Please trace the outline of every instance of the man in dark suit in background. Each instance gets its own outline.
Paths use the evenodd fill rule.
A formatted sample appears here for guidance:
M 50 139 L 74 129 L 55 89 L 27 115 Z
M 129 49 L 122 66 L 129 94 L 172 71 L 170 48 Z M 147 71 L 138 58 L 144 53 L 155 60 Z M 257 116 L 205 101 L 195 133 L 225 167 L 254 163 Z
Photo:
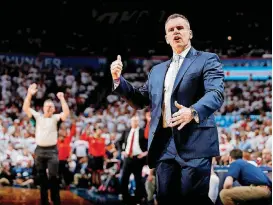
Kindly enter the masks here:
M 136 185 L 135 196 L 136 202 L 138 203 L 140 202 L 145 190 L 144 188 L 144 184 L 142 181 L 142 171 L 143 167 L 146 163 L 147 149 L 147 144 L 148 140 L 144 136 L 144 130 L 139 127 L 139 117 L 134 115 L 131 119 L 131 129 L 124 132 L 120 140 L 122 144 L 122 155 L 124 156 L 124 160 L 122 169 L 121 186 L 121 190 L 123 197 L 123 202 L 130 204 L 130 196 L 128 192 L 128 187 L 130 175 L 133 173 Z
M 165 23 L 166 41 L 172 48 L 173 58 L 165 62 L 159 64 L 153 67 L 145 84 L 139 88 L 135 88 L 120 75 L 123 67 L 120 55 L 111 65 L 111 71 L 114 87 L 114 91 L 128 101 L 128 103 L 136 108 L 142 109 L 146 106 L 150 106 L 151 112 L 151 119 L 148 142 L 148 167 L 156 169 L 156 180 L 158 204 L 169 204 L 171 199 L 185 202 L 188 198 L 191 204 L 214 204 L 208 197 L 212 157 L 219 155 L 219 146 L 217 129 L 213 113 L 222 106 L 224 99 L 224 74 L 221 63 L 217 55 L 213 53 L 204 52 L 195 50 L 191 45 L 191 40 L 193 36 L 189 21 L 185 16 L 178 14 L 174 14 L 169 16 Z

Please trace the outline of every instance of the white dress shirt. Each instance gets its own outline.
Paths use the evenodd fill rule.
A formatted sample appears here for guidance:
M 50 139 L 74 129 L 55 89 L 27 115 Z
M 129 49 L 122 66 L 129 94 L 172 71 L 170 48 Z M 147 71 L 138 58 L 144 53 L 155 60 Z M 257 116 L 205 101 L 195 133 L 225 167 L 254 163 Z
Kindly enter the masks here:
M 129 136 L 128 135 L 125 151 L 127 155 L 129 155 L 129 151 L 131 146 L 131 142 L 133 134 L 134 132 L 134 138 L 132 150 L 132 155 L 135 156 L 136 156 L 142 153 L 142 151 L 139 144 L 139 128 L 133 129 L 133 127 L 130 131 Z
M 169 123 L 170 125 L 171 115 L 171 96 L 173 88 L 174 83 L 176 78 L 176 76 L 185 58 L 191 47 L 189 47 L 181 53 L 179 54 L 179 58 L 178 62 L 177 62 L 173 60 L 177 57 L 174 56 L 178 55 L 174 53 L 173 55 L 173 59 L 167 71 L 164 83 L 164 95 L 163 114 L 163 127 L 168 127 Z

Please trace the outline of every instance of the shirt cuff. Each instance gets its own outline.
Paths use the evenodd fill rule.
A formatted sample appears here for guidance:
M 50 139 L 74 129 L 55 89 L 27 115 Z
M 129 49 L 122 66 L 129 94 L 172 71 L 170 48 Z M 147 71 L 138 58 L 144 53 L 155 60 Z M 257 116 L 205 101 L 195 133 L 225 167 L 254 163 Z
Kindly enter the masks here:
M 119 86 L 120 82 L 120 78 L 119 78 L 115 80 L 113 80 L 113 90 L 114 90 Z
M 199 123 L 199 116 L 197 111 L 192 107 L 191 108 L 193 116 L 193 120 L 194 119 L 196 123 Z

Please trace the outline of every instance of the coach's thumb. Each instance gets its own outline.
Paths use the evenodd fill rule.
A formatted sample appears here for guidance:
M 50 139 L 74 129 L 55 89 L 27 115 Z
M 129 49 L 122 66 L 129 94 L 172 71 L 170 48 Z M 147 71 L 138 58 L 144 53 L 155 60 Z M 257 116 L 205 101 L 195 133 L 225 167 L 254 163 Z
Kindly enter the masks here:
M 117 57 L 118 58 L 116 59 L 121 61 L 121 56 L 119 54 Z
M 175 106 L 179 109 L 183 108 L 183 105 L 178 104 L 176 100 L 175 102 Z

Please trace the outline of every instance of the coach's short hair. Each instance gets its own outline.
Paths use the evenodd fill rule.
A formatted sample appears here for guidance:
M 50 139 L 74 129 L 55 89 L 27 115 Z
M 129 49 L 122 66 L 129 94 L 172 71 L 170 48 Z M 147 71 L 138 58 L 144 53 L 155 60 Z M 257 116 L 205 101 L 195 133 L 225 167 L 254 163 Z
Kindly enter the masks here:
M 170 15 L 165 22 L 165 27 L 166 25 L 167 24 L 169 20 L 177 18 L 181 18 L 187 21 L 187 22 L 190 28 L 190 24 L 189 21 L 187 17 L 181 14 L 176 13 L 171 15 Z

